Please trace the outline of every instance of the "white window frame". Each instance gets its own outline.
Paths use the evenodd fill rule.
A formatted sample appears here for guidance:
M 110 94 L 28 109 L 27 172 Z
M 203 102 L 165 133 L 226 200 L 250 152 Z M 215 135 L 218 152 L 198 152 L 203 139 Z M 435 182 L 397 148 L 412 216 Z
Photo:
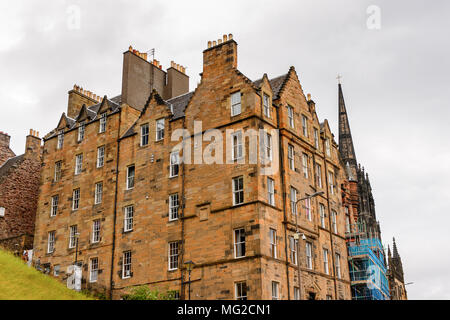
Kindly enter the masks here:
M 175 151 L 170 154 L 170 169 L 169 176 L 170 178 L 177 177 L 179 174 L 179 169 L 180 162 L 179 151 Z
M 308 155 L 305 153 L 303 153 L 302 156 L 302 166 L 303 174 L 304 178 L 308 179 L 309 175 L 308 174 Z
M 96 167 L 99 168 L 103 167 L 104 166 L 105 150 L 105 146 L 101 146 L 97 148 L 97 160 Z
M 60 180 L 62 176 L 62 161 L 59 161 L 55 162 L 54 179 L 55 182 L 60 181 Z
M 238 160 L 243 158 L 243 138 L 242 131 L 240 130 L 231 135 L 232 143 L 232 159 L 233 161 Z
M 124 252 L 123 252 L 122 271 L 122 279 L 126 279 L 131 277 L 132 257 L 132 252 L 130 251 L 126 251 Z
M 295 128 L 294 117 L 294 108 L 292 106 L 288 105 L 287 107 L 288 113 L 288 120 L 290 128 Z
M 59 199 L 59 195 L 53 195 L 51 199 L 51 204 L 50 217 L 55 217 L 57 215 L 58 209 Z
M 308 137 L 308 122 L 307 122 L 308 120 L 306 116 L 304 115 L 302 115 L 302 132 L 305 137 Z
M 48 233 L 48 240 L 47 249 L 47 253 L 53 253 L 54 251 L 56 239 L 55 235 L 56 233 L 55 231 L 51 231 L 49 232 Z
M 165 131 L 165 119 L 163 118 L 156 120 L 156 132 L 155 139 L 156 141 L 160 141 L 164 139 Z
M 244 183 L 243 176 L 239 176 L 232 179 L 232 183 L 233 201 L 233 205 L 239 205 L 243 203 L 244 203 Z
M 149 143 L 149 124 L 147 123 L 140 126 L 140 146 L 147 146 Z
M 72 225 L 71 227 L 70 225 L 69 238 L 69 248 L 71 249 L 76 247 L 77 237 L 78 230 L 78 226 L 76 225 Z
M 275 206 L 275 182 L 273 178 L 267 177 L 267 183 L 268 199 L 268 203 L 273 206 Z
M 75 169 L 75 175 L 77 175 L 81 174 L 82 169 L 83 155 L 84 154 L 78 154 L 77 156 L 76 154 Z
M 298 287 L 294 287 L 294 300 L 300 300 L 300 288 Z
M 345 207 L 346 211 L 345 219 L 347 220 L 345 221 L 346 227 L 346 233 L 350 233 L 351 231 L 350 220 L 350 216 L 348 212 L 348 207 Z
M 289 236 L 289 243 L 290 255 L 290 259 L 292 264 L 297 265 L 297 252 L 298 240 L 293 237 L 294 236 Z
M 322 228 L 326 228 L 325 212 L 325 208 L 324 204 L 320 203 L 319 204 L 319 210 L 321 226 Z
M 293 146 L 289 144 L 288 145 L 288 157 L 289 167 L 291 170 L 295 170 L 295 151 Z
M 319 132 L 317 128 L 314 128 L 314 144 L 316 149 L 319 149 Z
M 179 267 L 179 252 L 180 254 L 179 246 L 179 242 L 177 241 L 173 241 L 175 242 L 169 242 L 168 251 L 169 249 L 168 254 L 169 257 L 168 262 L 168 270 L 170 271 L 177 270 Z
M 326 154 L 329 158 L 331 156 L 330 143 L 330 139 L 328 138 L 326 138 L 325 145 L 326 150 Z
M 99 133 L 103 133 L 106 132 L 107 117 L 107 113 L 105 112 L 101 114 L 99 122 Z
M 92 230 L 92 236 L 91 243 L 99 243 L 100 241 L 101 224 L 101 220 L 99 219 L 97 219 L 93 221 Z
M 85 132 L 85 125 L 84 121 L 82 122 L 80 122 L 80 124 L 78 128 L 78 137 L 77 141 L 80 142 L 84 140 Z
M 78 188 L 73 190 L 72 208 L 73 212 L 74 211 L 79 209 L 80 199 L 81 198 L 80 193 L 80 188 Z
M 312 213 L 311 198 L 306 198 L 305 201 L 305 215 L 308 221 L 312 221 Z
M 169 195 L 169 221 L 174 221 L 179 219 L 179 198 L 178 193 L 173 194 Z
M 311 270 L 313 269 L 312 251 L 312 246 L 313 246 L 311 242 L 306 242 L 305 246 L 306 256 L 306 267 Z
M 322 188 L 322 176 L 321 165 L 317 163 L 316 164 L 316 170 L 317 184 L 319 188 Z
M 271 109 L 270 100 L 270 96 L 264 93 L 263 94 L 263 104 L 264 114 L 267 118 L 271 118 Z
M 341 264 L 340 262 L 341 258 L 339 253 L 335 253 L 335 267 L 336 271 L 335 271 L 337 279 L 341 279 L 342 275 L 341 272 Z
M 276 259 L 277 257 L 277 232 L 275 229 L 271 228 L 270 229 L 270 245 L 271 257 L 272 257 Z
M 134 207 L 133 205 L 129 205 L 124 208 L 124 232 L 129 232 L 133 230 L 134 218 Z
M 276 281 L 272 281 L 272 300 L 279 300 L 280 298 L 279 282 Z
M 334 210 L 332 210 L 331 213 L 332 229 L 335 234 L 339 233 L 338 232 L 337 223 L 337 212 Z
M 328 253 L 328 249 L 324 248 L 323 249 L 323 261 L 324 273 L 328 275 L 329 275 L 329 270 Z
M 247 289 L 247 285 L 246 281 L 238 281 L 240 282 L 235 282 L 235 299 L 238 300 L 247 300 L 248 291 Z
M 336 194 L 335 193 L 334 181 L 333 174 L 330 170 L 328 173 L 328 174 L 330 189 L 331 196 L 332 195 Z
M 238 228 L 233 231 L 234 243 L 234 258 L 241 258 L 246 256 L 246 240 L 245 229 L 243 228 Z
M 230 98 L 231 104 L 231 116 L 236 116 L 240 114 L 241 114 L 242 109 L 241 102 L 241 92 L 239 91 L 232 94 L 231 95 L 231 100 Z
M 90 265 L 89 282 L 92 283 L 97 282 L 98 278 L 99 265 L 98 261 L 98 257 L 95 257 L 90 259 Z
M 62 149 L 62 148 L 64 144 L 64 130 L 60 130 L 58 133 L 57 140 L 57 149 Z
M 127 190 L 133 189 L 135 184 L 135 178 L 136 170 L 135 165 L 131 165 L 127 167 L 127 181 L 126 179 L 127 185 L 126 184 Z M 134 170 L 131 170 L 132 169 Z
M 291 210 L 291 214 L 293 215 L 297 215 L 298 211 L 297 206 L 297 196 L 298 192 L 297 189 L 291 186 L 290 189 L 290 196 Z
M 99 182 L 95 184 L 95 191 L 94 200 L 94 204 L 98 204 L 102 203 L 103 195 L 103 182 Z
M 265 159 L 272 161 L 273 157 L 272 150 L 273 142 L 271 133 L 265 132 L 264 139 L 264 155 Z

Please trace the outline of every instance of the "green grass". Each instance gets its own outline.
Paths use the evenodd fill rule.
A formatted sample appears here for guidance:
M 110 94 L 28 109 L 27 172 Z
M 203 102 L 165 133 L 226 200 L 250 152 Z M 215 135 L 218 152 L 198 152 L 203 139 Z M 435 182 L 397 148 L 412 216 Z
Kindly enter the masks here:
M 92 298 L 86 296 L 81 293 L 69 289 L 62 283 L 48 275 L 43 274 L 31 267 L 29 267 L 20 259 L 5 251 L 0 249 L 0 300 L 91 300 Z

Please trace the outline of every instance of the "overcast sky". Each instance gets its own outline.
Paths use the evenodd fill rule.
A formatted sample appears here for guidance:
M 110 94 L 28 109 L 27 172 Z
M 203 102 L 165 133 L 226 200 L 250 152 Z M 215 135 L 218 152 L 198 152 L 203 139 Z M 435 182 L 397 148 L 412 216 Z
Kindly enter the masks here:
M 202 70 L 202 52 L 207 46 L 207 40 L 216 40 L 224 34 L 232 33 L 238 44 L 238 69 L 255 81 L 265 73 L 272 77 L 286 73 L 290 66 L 295 66 L 305 93 L 311 93 L 321 120 L 328 119 L 337 140 L 337 73 L 343 74 L 342 83 L 358 160 L 369 172 L 385 247 L 395 235 L 403 263 L 406 282 L 415 282 L 407 286 L 409 299 L 450 299 L 449 205 L 450 152 L 449 141 L 450 99 L 449 80 L 450 74 L 449 1 L 365 1 L 361 0 L 299 1 L 99 1 L 33 1 L 0 1 L 0 130 L 10 133 L 13 152 L 23 154 L 26 135 L 31 127 L 44 135 L 56 126 L 61 114 L 67 107 L 67 93 L 75 83 L 99 95 L 116 96 L 121 91 L 122 53 L 131 45 L 141 51 L 156 48 L 156 57 L 166 69 L 172 59 L 186 67 L 191 80 L 191 89 L 195 88 Z M 375 5 L 380 10 L 379 21 L 371 6 Z

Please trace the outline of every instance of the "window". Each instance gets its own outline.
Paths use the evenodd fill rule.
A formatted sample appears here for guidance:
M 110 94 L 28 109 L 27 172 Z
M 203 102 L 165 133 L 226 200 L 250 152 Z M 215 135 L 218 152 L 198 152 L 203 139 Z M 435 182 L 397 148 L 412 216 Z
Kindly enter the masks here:
M 288 145 L 288 157 L 289 167 L 291 170 L 295 170 L 295 166 L 294 155 L 295 155 L 294 148 L 292 145 Z
M 84 139 L 85 131 L 85 123 L 83 122 L 81 122 L 78 128 L 78 142 L 80 142 Z
M 289 126 L 292 128 L 294 128 L 294 111 L 293 107 L 292 107 L 288 105 L 287 109 L 288 111 L 288 116 Z
M 61 178 L 62 161 L 57 161 L 55 164 L 54 177 L 54 181 L 56 182 L 60 180 Z
M 77 242 L 78 230 L 77 225 L 72 225 L 74 226 L 70 226 L 69 243 L 69 248 L 75 248 Z
M 243 203 L 244 201 L 243 181 L 243 177 L 241 176 L 239 177 L 233 178 L 233 205 L 238 205 Z
M 132 206 L 128 206 L 124 208 L 124 232 L 128 232 L 133 230 L 133 225 L 134 211 L 134 207 Z
M 55 231 L 50 231 L 48 234 L 48 242 L 47 253 L 52 253 L 54 252 L 55 242 Z
M 268 133 L 266 131 L 264 138 L 264 155 L 266 160 L 272 160 L 272 136 Z
M 241 229 L 238 229 L 234 230 L 234 250 L 235 258 L 245 257 L 246 252 L 245 251 L 245 231 L 242 227 Z
M 165 121 L 165 119 L 160 119 L 156 121 L 156 141 L 159 141 L 164 139 Z
M 274 190 L 274 180 L 268 177 L 267 180 L 268 196 L 268 200 L 269 204 L 273 206 L 275 205 Z
M 174 270 L 178 269 L 178 265 L 179 247 L 179 243 L 177 242 L 170 242 L 169 245 L 169 270 Z
M 60 265 L 54 265 L 54 276 L 57 277 L 59 276 L 60 272 Z
M 170 177 L 174 177 L 178 176 L 179 172 L 179 153 L 177 150 L 176 152 L 172 152 L 170 156 Z
M 243 156 L 243 148 L 242 133 L 243 132 L 239 131 L 231 135 L 232 139 L 232 160 L 237 160 L 242 158 Z
M 82 169 L 83 154 L 80 154 L 76 156 L 75 169 L 75 175 L 79 175 L 81 173 Z
M 63 147 L 64 139 L 64 130 L 60 130 L 58 134 L 57 143 L 57 149 L 61 149 Z
M 276 230 L 274 229 L 270 229 L 270 254 L 273 258 L 277 258 L 277 237 Z
M 122 277 L 123 279 L 130 278 L 132 275 L 131 269 L 132 263 L 132 255 L 131 251 L 127 251 L 123 253 L 122 273 Z
M 319 149 L 319 132 L 317 128 L 314 128 L 314 145 L 316 149 Z
M 337 253 L 335 255 L 335 269 L 336 277 L 339 279 L 341 279 L 341 270 L 340 255 L 341 254 Z
M 169 221 L 177 220 L 179 216 L 178 214 L 179 202 L 178 193 L 177 193 L 169 196 Z
M 100 146 L 102 147 L 98 147 L 97 152 L 97 168 L 100 168 L 104 166 L 105 147 L 106 146 Z
M 5 208 L 4 207 L 0 207 L 0 217 L 4 217 L 5 215 Z
M 92 282 L 96 282 L 98 278 L 98 258 L 91 258 L 90 261 L 90 277 L 89 281 Z
M 312 199 L 309 198 L 305 199 L 305 208 L 306 218 L 309 220 L 307 221 L 312 221 L 311 204 L 311 200 Z
M 303 153 L 302 158 L 302 164 L 303 174 L 305 178 L 308 178 L 308 155 L 305 153 Z
M 99 133 L 104 133 L 106 130 L 107 115 L 106 112 L 104 113 L 102 113 L 100 118 L 99 127 Z
M 272 281 L 272 300 L 279 300 L 279 283 L 275 281 Z
M 332 296 L 330 295 L 326 295 L 326 300 L 332 300 Z
M 241 112 L 241 94 L 240 92 L 236 92 L 231 95 L 231 116 L 235 116 L 240 114 Z
M 263 101 L 264 115 L 269 118 L 271 117 L 270 112 L 270 99 L 268 95 L 264 94 L 263 95 Z
M 325 142 L 326 154 L 326 155 L 330 157 L 331 156 L 330 145 L 330 141 L 328 137 Z
M 290 258 L 291 262 L 295 265 L 297 265 L 297 250 L 298 240 L 297 240 L 292 236 L 289 237 L 289 242 Z
M 247 286 L 245 281 L 241 281 L 243 282 L 239 282 L 235 283 L 235 294 L 236 300 L 247 300 Z
M 96 243 L 100 242 L 100 233 L 101 223 L 100 219 L 98 219 L 93 221 L 92 234 L 92 243 Z
M 127 167 L 127 189 L 130 189 L 134 188 L 135 176 L 135 166 L 133 165 Z
M 300 300 L 300 288 L 296 287 L 294 287 L 294 300 Z
M 312 259 L 312 243 L 308 242 L 306 242 L 306 264 L 308 269 L 312 269 L 313 268 Z
M 348 214 L 348 209 L 346 206 L 345 210 L 346 208 L 346 218 L 345 216 L 346 222 L 345 220 L 346 228 L 346 233 L 350 233 L 351 232 L 350 225 L 350 218 Z
M 324 273 L 328 275 L 329 273 L 328 256 L 328 251 L 327 249 L 323 249 L 323 259 Z
M 320 164 L 316 164 L 316 170 L 317 186 L 320 188 L 322 188 L 322 177 L 321 168 Z
M 333 195 L 335 193 L 335 189 L 334 182 L 333 173 L 331 172 L 329 172 L 329 179 L 330 189 L 330 193 Z
M 322 228 L 326 228 L 325 219 L 325 206 L 321 203 L 320 202 L 319 207 L 320 218 L 321 226 Z
M 337 234 L 338 233 L 337 226 L 336 218 L 337 214 L 336 211 L 332 210 L 331 213 L 332 224 L 332 228 L 333 232 Z
M 308 137 L 308 132 L 307 121 L 307 117 L 303 115 L 302 116 L 302 131 L 304 136 L 307 137 Z
M 53 217 L 57 215 L 58 208 L 59 196 L 57 195 L 53 196 L 52 195 L 51 204 L 51 209 L 50 216 Z
M 143 124 L 145 125 L 141 125 L 141 135 L 140 144 L 141 146 L 145 146 L 148 145 L 149 139 L 149 124 Z
M 79 206 L 80 198 L 80 189 L 77 189 L 73 190 L 72 208 L 72 210 L 78 210 Z
M 95 204 L 100 204 L 102 201 L 103 187 L 103 183 L 101 182 L 95 184 L 95 195 L 94 199 Z
M 291 208 L 291 212 L 293 215 L 297 215 L 297 190 L 295 188 L 291 187 L 290 190 L 290 196 Z

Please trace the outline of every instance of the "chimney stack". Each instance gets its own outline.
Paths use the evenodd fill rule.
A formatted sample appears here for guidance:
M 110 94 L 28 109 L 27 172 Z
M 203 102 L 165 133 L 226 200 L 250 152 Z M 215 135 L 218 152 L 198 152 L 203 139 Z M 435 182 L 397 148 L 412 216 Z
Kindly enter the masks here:
M 67 93 L 69 94 L 68 103 L 67 116 L 73 119 L 77 117 L 80 111 L 83 104 L 84 104 L 88 107 L 96 104 L 100 102 L 99 96 L 92 93 L 91 91 L 85 90 L 81 87 L 75 84 L 72 90 Z
M 223 35 L 221 39 L 210 41 L 208 41 L 208 47 L 203 53 L 203 77 L 207 76 L 210 74 L 216 74 L 231 68 L 237 69 L 237 43 L 233 39 L 233 34 Z
M 26 138 L 25 153 L 25 157 L 30 158 L 40 158 L 41 154 L 41 140 L 39 137 L 39 132 L 35 130 L 31 129 L 29 134 Z
M 10 146 L 10 136 L 6 133 L 2 131 L 0 131 L 0 147 L 4 147 L 9 148 Z

